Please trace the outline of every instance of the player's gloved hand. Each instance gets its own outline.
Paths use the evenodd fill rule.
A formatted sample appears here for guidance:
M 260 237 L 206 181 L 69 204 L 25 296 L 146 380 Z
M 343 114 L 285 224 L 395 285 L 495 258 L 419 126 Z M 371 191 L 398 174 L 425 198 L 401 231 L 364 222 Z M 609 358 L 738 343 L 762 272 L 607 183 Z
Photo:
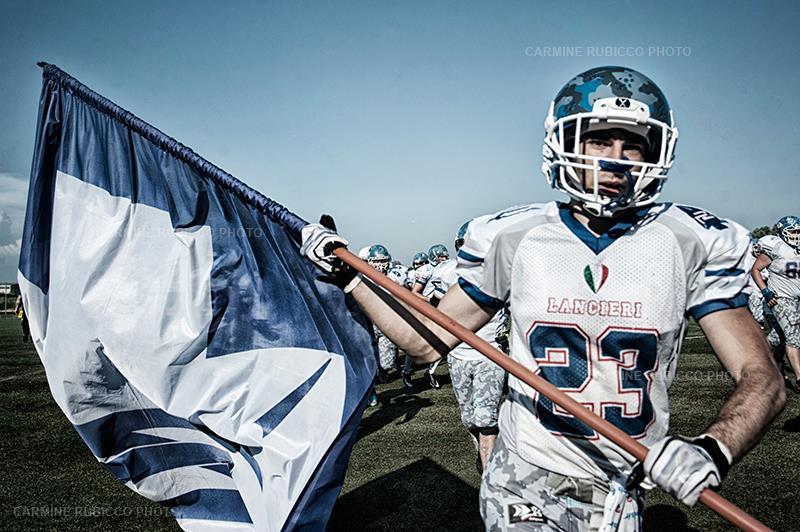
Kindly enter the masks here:
M 357 272 L 346 264 L 333 254 L 334 249 L 347 246 L 348 241 L 333 231 L 317 223 L 311 223 L 301 229 L 301 254 L 307 257 L 318 267 L 328 274 L 323 280 L 336 285 L 348 292 L 357 284 Z
M 659 487 L 669 493 L 688 506 L 694 506 L 703 490 L 719 486 L 731 466 L 732 456 L 726 446 L 706 433 L 696 438 L 674 437 L 666 437 L 651 447 L 643 464 L 644 473 Z
M 761 292 L 765 301 L 770 307 L 775 305 L 777 302 L 775 294 L 770 288 L 767 287 L 761 290 Z

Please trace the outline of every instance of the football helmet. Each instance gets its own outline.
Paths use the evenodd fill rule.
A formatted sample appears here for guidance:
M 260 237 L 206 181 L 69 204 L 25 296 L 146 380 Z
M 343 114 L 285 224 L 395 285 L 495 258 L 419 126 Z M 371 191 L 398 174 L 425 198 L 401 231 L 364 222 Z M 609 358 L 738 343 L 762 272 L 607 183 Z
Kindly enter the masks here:
M 751 254 L 752 256 L 757 258 L 761 253 L 762 255 L 762 247 L 761 243 L 757 240 L 751 238 L 750 247 Z
M 366 246 L 362 248 L 358 252 L 357 256 L 362 260 L 367 261 L 367 260 L 369 256 L 369 250 L 371 246 Z
M 465 237 L 469 223 L 469 221 L 461 225 L 457 232 L 454 244 L 456 252 L 463 246 Z
M 424 252 L 419 252 L 414 255 L 412 262 L 412 269 L 416 269 L 425 264 L 429 263 L 429 259 L 428 255 Z
M 392 258 L 388 251 L 383 245 L 376 244 L 369 247 L 367 262 L 374 268 L 384 274 L 388 272 L 391 265 Z
M 435 266 L 445 261 L 449 258 L 449 253 L 445 245 L 441 244 L 437 244 L 432 246 L 431 246 L 428 252 L 428 255 L 430 263 Z
M 800 249 L 800 217 L 790 215 L 782 217 L 776 224 L 775 228 L 782 240 L 795 249 Z
M 673 161 L 678 134 L 667 99 L 656 84 L 641 73 L 625 67 L 605 66 L 591 69 L 576 76 L 561 89 L 550 104 L 545 123 L 542 170 L 551 186 L 564 192 L 580 203 L 593 215 L 606 217 L 613 216 L 623 210 L 652 204 L 658 197 Z M 613 128 L 622 129 L 641 137 L 646 143 L 644 161 L 633 164 L 628 158 L 618 159 L 581 154 L 581 137 L 589 132 Z M 621 173 L 627 176 L 627 185 L 615 198 L 599 193 L 599 175 L 601 171 Z M 585 172 L 594 172 L 593 186 L 587 190 L 583 183 Z

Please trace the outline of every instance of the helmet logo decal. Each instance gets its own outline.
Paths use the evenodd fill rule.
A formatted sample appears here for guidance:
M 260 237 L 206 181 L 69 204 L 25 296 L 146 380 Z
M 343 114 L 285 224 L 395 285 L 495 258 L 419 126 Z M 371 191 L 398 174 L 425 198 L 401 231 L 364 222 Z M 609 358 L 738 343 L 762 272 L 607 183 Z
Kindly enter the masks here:
M 627 98 L 617 98 L 615 103 L 618 108 L 626 108 L 624 109 L 630 108 L 630 100 Z

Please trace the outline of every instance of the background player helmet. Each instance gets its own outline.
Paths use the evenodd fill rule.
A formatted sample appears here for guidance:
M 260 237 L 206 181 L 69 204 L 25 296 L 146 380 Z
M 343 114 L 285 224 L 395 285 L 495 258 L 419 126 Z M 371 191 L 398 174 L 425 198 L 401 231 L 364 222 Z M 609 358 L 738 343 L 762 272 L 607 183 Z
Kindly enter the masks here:
M 416 269 L 425 264 L 429 263 L 428 255 L 424 252 L 419 252 L 414 255 L 412 262 L 412 269 Z
M 461 225 L 457 232 L 454 244 L 456 252 L 463 246 L 466 233 L 469 223 L 469 221 Z
M 751 239 L 750 245 L 750 249 L 752 256 L 757 258 L 761 253 L 762 255 L 762 246 L 759 241 L 755 239 Z
M 369 255 L 369 250 L 371 246 L 365 246 L 359 250 L 358 254 L 357 254 L 360 259 L 365 261 L 368 259 Z
M 392 258 L 388 251 L 383 245 L 376 244 L 369 247 L 367 262 L 374 268 L 384 274 L 388 272 L 391 265 Z
M 776 229 L 781 239 L 789 245 L 796 249 L 800 248 L 800 217 L 794 216 L 785 216 L 778 221 L 776 225 Z
M 612 216 L 625 209 L 650 205 L 657 199 L 673 161 L 678 134 L 667 99 L 657 85 L 643 74 L 625 67 L 607 66 L 591 69 L 573 78 L 558 93 L 550 105 L 546 119 L 542 170 L 551 186 L 566 193 L 575 200 L 583 204 L 587 211 L 597 216 Z M 581 136 L 589 132 L 612 128 L 623 129 L 642 137 L 647 144 L 644 162 L 633 165 L 627 160 L 581 155 Z M 617 198 L 598 194 L 598 175 L 601 170 L 627 172 L 629 185 Z M 594 171 L 594 188 L 586 191 L 582 177 L 583 171 Z
M 437 244 L 432 246 L 431 246 L 428 252 L 429 261 L 434 266 L 442 262 L 443 262 L 449 258 L 449 253 L 445 245 L 441 244 Z

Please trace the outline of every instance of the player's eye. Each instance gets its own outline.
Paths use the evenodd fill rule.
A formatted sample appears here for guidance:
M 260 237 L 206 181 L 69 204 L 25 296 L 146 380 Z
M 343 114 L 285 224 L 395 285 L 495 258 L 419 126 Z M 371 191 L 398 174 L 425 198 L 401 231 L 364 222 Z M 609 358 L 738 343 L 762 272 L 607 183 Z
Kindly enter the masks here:
M 643 159 L 644 149 L 643 145 L 637 144 L 625 144 L 623 147 L 623 151 L 628 158 L 634 160 L 639 160 Z

